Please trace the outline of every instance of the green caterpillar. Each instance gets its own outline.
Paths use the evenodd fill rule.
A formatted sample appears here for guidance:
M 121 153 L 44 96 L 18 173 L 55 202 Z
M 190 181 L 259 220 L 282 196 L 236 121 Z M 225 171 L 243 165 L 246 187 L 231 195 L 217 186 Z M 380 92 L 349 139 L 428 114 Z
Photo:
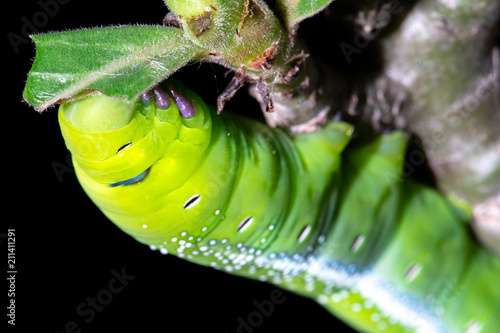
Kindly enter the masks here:
M 176 81 L 172 80 L 151 90 L 134 103 L 101 95 L 89 97 L 62 105 L 59 112 L 59 121 L 66 144 L 72 155 L 76 174 L 84 190 L 106 216 L 125 232 L 153 249 L 234 274 L 269 282 L 315 300 L 356 329 L 365 332 L 497 332 L 500 325 L 500 260 L 481 247 L 468 233 L 468 214 L 431 189 L 400 176 L 408 138 L 401 132 L 393 132 L 365 145 L 349 145 L 353 130 L 352 125 L 335 121 L 320 131 L 292 137 L 285 132 L 227 112 L 219 116 L 195 94 Z

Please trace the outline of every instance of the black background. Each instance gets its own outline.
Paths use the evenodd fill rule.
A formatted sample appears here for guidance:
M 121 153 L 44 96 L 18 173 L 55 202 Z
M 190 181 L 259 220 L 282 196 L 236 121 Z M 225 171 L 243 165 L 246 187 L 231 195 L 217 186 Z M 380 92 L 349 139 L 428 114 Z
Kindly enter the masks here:
M 69 161 L 69 155 L 59 131 L 55 107 L 40 115 L 22 100 L 22 90 L 35 53 L 34 47 L 30 42 L 18 44 L 16 51 L 9 38 L 15 34 L 23 38 L 23 16 L 32 24 L 43 8 L 35 1 L 9 2 L 9 9 L 4 11 L 4 20 L 7 24 L 3 44 L 3 65 L 2 162 L 4 185 L 3 213 L 1 233 L 6 233 L 7 228 L 16 228 L 16 327 L 9 326 L 9 332 L 64 332 L 68 322 L 74 321 L 83 332 L 186 332 L 237 332 L 237 316 L 245 318 L 255 309 L 253 301 L 268 300 L 275 287 L 195 265 L 169 255 L 165 256 L 137 242 L 122 232 L 106 219 L 87 197 L 76 180 Z M 132 23 L 159 24 L 167 10 L 162 0 L 125 1 L 66 0 L 46 22 L 40 23 L 37 32 L 43 32 Z M 286 301 L 276 307 L 274 313 L 252 332 L 340 332 L 351 331 L 315 302 L 286 292 Z M 175 75 L 193 88 L 208 102 L 214 104 L 219 93 L 231 77 L 224 77 L 225 70 L 215 65 L 195 64 L 180 71 Z M 76 311 L 78 305 L 107 287 L 114 270 L 136 277 L 88 323 Z M 257 104 L 242 91 L 228 105 L 228 109 L 240 109 L 242 104 L 255 114 L 260 114 Z M 2 293 L 2 325 L 6 322 L 7 286 L 4 282 Z M 6 271 L 6 238 L 1 238 L 2 254 L 2 272 Z

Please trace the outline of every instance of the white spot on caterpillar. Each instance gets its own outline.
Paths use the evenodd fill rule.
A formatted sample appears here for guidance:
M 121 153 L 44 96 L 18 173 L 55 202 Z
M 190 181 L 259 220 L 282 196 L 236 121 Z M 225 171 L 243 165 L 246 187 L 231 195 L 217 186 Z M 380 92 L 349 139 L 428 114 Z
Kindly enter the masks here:
M 325 236 L 323 235 L 321 235 L 319 236 L 317 241 L 319 242 L 317 243 L 323 243 L 325 239 Z
M 299 235 L 297 239 L 297 242 L 302 242 L 308 235 L 310 233 L 311 227 L 310 225 L 306 225 L 302 230 Z
M 362 309 L 362 305 L 358 303 L 353 303 L 351 306 L 351 310 L 354 312 L 360 312 Z
M 173 242 L 176 242 L 178 240 L 176 239 L 178 238 L 175 237 L 171 238 L 172 243 Z
M 336 293 L 331 296 L 331 300 L 336 303 L 340 302 L 342 299 L 341 295 L 337 293 Z
M 318 303 L 323 304 L 329 303 L 328 302 L 328 297 L 325 295 L 319 295 L 317 298 Z
M 184 237 L 188 234 L 187 233 L 186 231 L 182 232 L 181 231 L 181 236 Z
M 190 209 L 197 205 L 201 200 L 201 195 L 197 194 L 187 200 L 183 206 L 184 209 Z
M 384 321 L 380 321 L 379 323 L 378 321 L 377 327 L 378 329 L 383 330 L 387 328 L 387 323 Z
M 364 235 L 360 234 L 355 238 L 355 239 L 351 246 L 350 250 L 353 252 L 356 252 L 361 246 L 364 242 L 365 238 Z
M 215 240 L 211 240 L 210 239 L 209 244 L 213 246 L 214 245 L 216 245 L 217 241 Z
M 347 299 L 349 296 L 349 292 L 346 290 L 344 289 L 340 291 L 339 294 L 342 299 Z
M 364 302 L 364 306 L 366 309 L 370 309 L 373 308 L 374 304 L 373 302 L 369 300 L 365 300 Z
M 168 250 L 164 248 L 161 248 L 160 251 L 162 254 L 168 254 Z
M 149 227 L 145 224 L 143 224 L 142 227 L 143 228 L 145 229 Z
M 267 228 L 272 231 L 274 229 L 274 225 L 271 225 Z
M 243 232 L 245 230 L 252 224 L 253 220 L 253 216 L 248 216 L 240 223 L 237 229 L 237 232 Z
M 203 233 L 204 232 L 207 230 L 207 227 L 204 227 L 201 229 Z
M 220 210 L 216 210 L 215 213 L 215 215 L 219 215 L 220 214 Z
M 444 308 L 440 306 L 441 307 L 437 307 L 435 310 L 436 315 L 439 316 L 443 316 L 445 312 L 445 309 Z
M 149 245 L 150 249 L 154 251 L 155 250 L 157 250 L 157 247 L 154 245 L 150 245 L 150 247 Z
M 405 279 L 409 282 L 411 282 L 418 274 L 421 270 L 421 266 L 418 264 L 413 264 L 408 270 L 405 275 Z
M 376 322 L 378 322 L 380 319 L 380 314 L 375 312 L 376 313 L 372 313 L 370 317 L 371 321 Z
M 469 322 L 467 326 L 466 325 L 465 333 L 477 333 L 481 331 L 483 325 L 478 321 L 476 320 L 472 320 L 474 321 Z

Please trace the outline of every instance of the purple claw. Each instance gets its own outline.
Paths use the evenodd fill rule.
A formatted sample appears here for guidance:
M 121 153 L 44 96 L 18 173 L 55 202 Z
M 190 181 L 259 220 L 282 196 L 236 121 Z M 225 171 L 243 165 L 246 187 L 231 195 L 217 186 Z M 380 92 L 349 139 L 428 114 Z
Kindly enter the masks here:
M 171 102 L 169 96 L 158 86 L 156 86 L 153 90 L 155 98 L 155 104 L 157 108 L 162 109 L 166 109 L 170 107 Z
M 147 90 L 149 91 L 144 92 L 141 96 L 143 102 L 146 106 L 150 104 L 152 101 L 154 97 L 153 92 L 152 90 Z
M 176 91 L 171 87 L 170 86 L 170 91 L 175 103 L 177 106 L 182 117 L 187 119 L 190 118 L 194 117 L 196 113 L 196 109 L 193 103 L 185 98 L 184 96 Z

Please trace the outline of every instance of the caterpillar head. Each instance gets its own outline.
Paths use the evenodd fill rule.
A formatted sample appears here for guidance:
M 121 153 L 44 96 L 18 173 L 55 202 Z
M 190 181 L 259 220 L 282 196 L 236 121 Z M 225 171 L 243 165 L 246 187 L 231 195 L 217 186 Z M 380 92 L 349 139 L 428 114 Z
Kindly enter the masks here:
M 138 177 L 148 170 L 154 163 L 163 158 L 168 146 L 181 144 L 186 149 L 200 148 L 195 156 L 203 152 L 209 134 L 208 123 L 210 117 L 205 117 L 205 105 L 198 97 L 185 89 L 180 83 L 175 82 L 156 87 L 143 94 L 142 98 L 134 103 L 100 94 L 65 104 L 60 107 L 59 118 L 62 133 L 67 147 L 71 152 L 74 160 L 96 181 L 109 186 L 120 186 L 139 181 Z
M 211 131 L 211 118 L 203 101 L 195 94 L 176 81 L 169 81 L 147 92 L 135 102 L 131 102 L 99 94 L 62 105 L 59 112 L 60 127 L 67 147 L 71 152 L 77 176 L 82 186 L 90 197 L 105 214 L 122 229 L 140 239 L 144 221 L 150 221 L 152 216 L 161 209 L 164 201 L 158 199 L 180 188 L 196 170 L 202 161 L 210 141 Z

